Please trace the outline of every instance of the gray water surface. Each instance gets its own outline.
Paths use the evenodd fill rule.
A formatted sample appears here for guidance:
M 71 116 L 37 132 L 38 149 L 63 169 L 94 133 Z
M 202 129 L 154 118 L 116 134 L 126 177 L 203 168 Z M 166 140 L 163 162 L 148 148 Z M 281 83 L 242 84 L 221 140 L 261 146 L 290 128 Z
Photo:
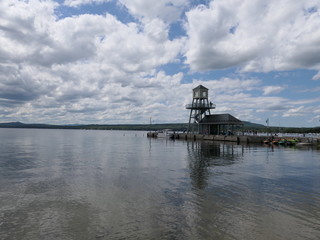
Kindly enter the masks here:
M 259 145 L 239 145 L 207 142 L 173 141 L 162 139 L 148 139 L 145 132 L 121 131 L 49 130 L 39 129 L 0 129 L 0 239 L 280 239 L 320 239 L 320 150 L 309 148 L 270 147 Z

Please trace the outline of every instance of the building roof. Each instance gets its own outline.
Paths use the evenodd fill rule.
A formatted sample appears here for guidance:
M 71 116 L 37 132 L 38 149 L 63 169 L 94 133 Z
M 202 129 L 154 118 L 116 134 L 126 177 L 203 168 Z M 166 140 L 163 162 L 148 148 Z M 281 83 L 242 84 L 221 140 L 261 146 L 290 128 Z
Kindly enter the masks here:
M 204 85 L 200 85 L 193 89 L 194 90 L 203 89 L 207 90 L 209 89 L 203 86 Z
M 207 115 L 201 120 L 200 124 L 214 124 L 218 125 L 218 124 L 243 125 L 243 122 L 240 120 L 229 114 L 213 114 L 211 115 Z

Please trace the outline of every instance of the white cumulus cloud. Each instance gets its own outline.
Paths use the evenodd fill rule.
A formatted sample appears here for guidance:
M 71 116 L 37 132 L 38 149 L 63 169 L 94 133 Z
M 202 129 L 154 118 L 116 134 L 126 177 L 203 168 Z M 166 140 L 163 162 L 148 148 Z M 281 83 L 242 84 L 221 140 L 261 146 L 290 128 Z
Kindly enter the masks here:
M 238 0 L 216 0 L 211 2 L 209 6 L 200 6 L 193 9 L 186 13 L 186 21 L 185 26 L 189 39 L 185 54 L 186 58 L 186 63 L 190 65 L 191 69 L 195 71 L 199 71 L 237 67 L 244 71 L 261 71 L 266 72 L 276 70 L 287 70 L 299 68 L 320 69 L 320 19 L 319 14 L 320 2 L 315 0 L 305 1 L 276 0 L 264 1 L 260 1 L 250 0 L 246 1 Z
M 91 4 L 100 4 L 105 2 L 109 2 L 113 0 L 65 0 L 64 3 L 67 6 L 74 7 L 78 7 L 82 5 Z
M 143 18 L 150 19 L 159 18 L 167 22 L 173 22 L 179 20 L 183 12 L 190 4 L 190 0 L 163 0 L 159 1 L 141 0 L 119 0 L 119 2 L 123 4 L 129 11 L 133 15 L 139 18 Z
M 267 86 L 263 88 L 263 95 L 266 95 L 275 94 L 279 93 L 285 89 L 284 87 L 280 86 Z
M 124 24 L 111 15 L 98 15 L 84 14 L 60 19 L 56 17 L 55 10 L 58 5 L 52 1 L 1 1 L 0 16 L 0 101 L 4 118 L 25 120 L 37 118 L 39 122 L 72 122 L 75 118 L 79 121 L 89 121 L 95 118 L 102 121 L 131 122 L 137 121 L 142 118 L 149 118 L 145 113 L 147 106 L 161 100 L 156 93 L 156 87 L 163 88 L 163 92 L 167 91 L 172 83 L 179 84 L 183 75 L 179 73 L 171 76 L 159 71 L 157 67 L 167 64 L 176 60 L 183 43 L 180 39 L 168 40 L 168 26 L 160 19 L 154 19 L 145 24 L 133 23 Z
M 194 2 L 187 0 L 171 0 L 159 1 L 135 0 L 131 1 L 123 0 L 109 2 L 115 6 L 126 6 L 117 10 L 133 16 L 132 21 L 125 23 L 120 21 L 117 15 L 84 13 L 58 15 L 61 9 L 75 12 L 87 10 L 85 4 L 103 4 L 110 0 L 67 0 L 63 2 L 35 0 L 30 1 L 10 0 L 1 0 L 0 5 L 0 121 L 40 122 L 61 124 L 69 123 L 148 123 L 151 116 L 154 123 L 167 122 L 187 122 L 190 113 L 183 106 L 192 101 L 192 89 L 201 83 L 209 89 L 210 99 L 218 107 L 211 113 L 223 113 L 228 112 L 244 120 L 259 121 L 261 114 L 271 111 L 281 115 L 307 114 L 316 109 L 304 106 L 318 103 L 318 98 L 291 101 L 285 98 L 272 95 L 281 92 L 286 87 L 278 86 L 269 86 L 265 87 L 261 79 L 235 73 L 232 77 L 214 77 L 195 74 L 191 78 L 188 72 L 189 65 L 192 71 L 201 71 L 233 67 L 238 67 L 245 71 L 267 71 L 300 67 L 318 70 L 319 46 L 318 42 L 319 26 L 318 1 L 291 2 L 270 0 L 262 5 L 257 1 L 217 0 L 206 6 L 200 6 L 190 9 L 184 17 L 184 11 Z M 173 29 L 182 32 L 178 25 L 184 18 L 187 35 L 172 33 Z M 183 65 L 184 56 L 187 66 Z

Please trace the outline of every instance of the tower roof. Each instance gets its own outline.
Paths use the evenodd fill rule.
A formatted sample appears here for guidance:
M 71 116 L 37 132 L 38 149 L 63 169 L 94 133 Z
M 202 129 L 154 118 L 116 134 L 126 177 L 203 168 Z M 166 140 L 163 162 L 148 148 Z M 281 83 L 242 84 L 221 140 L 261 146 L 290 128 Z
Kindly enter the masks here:
M 193 89 L 194 90 L 203 89 L 207 90 L 209 89 L 203 86 L 204 85 L 200 85 Z

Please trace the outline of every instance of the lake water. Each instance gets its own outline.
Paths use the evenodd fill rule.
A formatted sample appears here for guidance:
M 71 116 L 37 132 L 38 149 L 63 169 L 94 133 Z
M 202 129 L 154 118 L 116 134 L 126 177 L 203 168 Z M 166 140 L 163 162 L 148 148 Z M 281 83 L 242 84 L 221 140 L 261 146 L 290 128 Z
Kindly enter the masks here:
M 258 145 L 243 145 L 158 139 L 148 139 L 145 132 L 123 131 L 48 130 L 39 129 L 0 129 L 0 239 L 162 239 L 291 239 L 320 239 L 320 151 L 312 148 L 272 147 Z

